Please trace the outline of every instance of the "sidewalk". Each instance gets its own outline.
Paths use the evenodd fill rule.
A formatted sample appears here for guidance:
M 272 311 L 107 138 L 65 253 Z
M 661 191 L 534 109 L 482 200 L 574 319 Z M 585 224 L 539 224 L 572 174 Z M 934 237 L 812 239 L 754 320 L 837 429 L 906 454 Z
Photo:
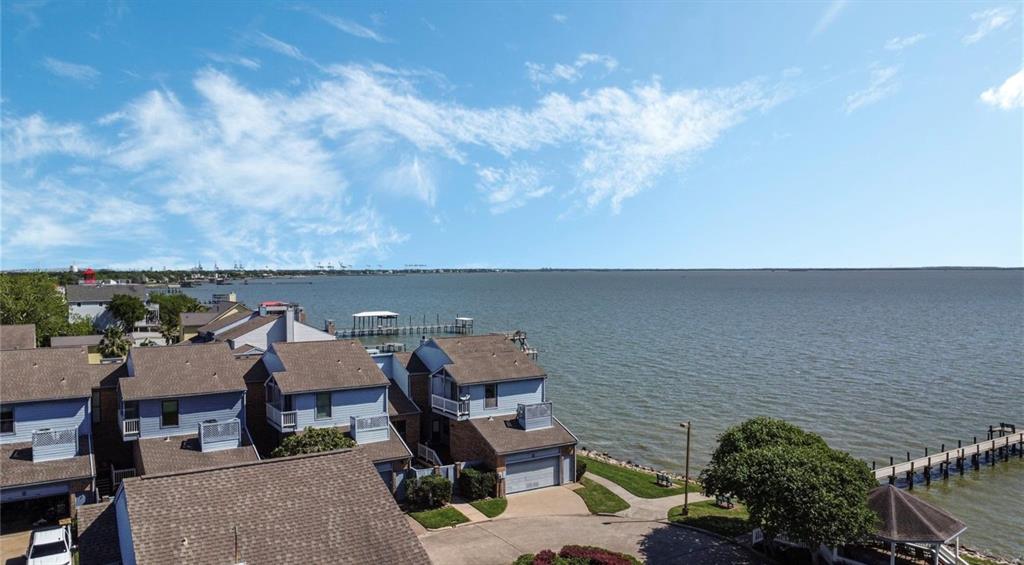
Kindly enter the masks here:
M 669 509 L 683 504 L 684 498 L 683 494 L 659 498 L 643 498 L 636 496 L 612 481 L 588 472 L 585 477 L 607 488 L 629 504 L 630 508 L 617 513 L 618 516 L 661 521 L 666 521 Z M 692 492 L 688 494 L 690 503 L 708 500 L 712 498 Z
M 467 502 L 457 498 L 452 501 L 450 505 L 469 519 L 469 523 L 475 523 L 489 521 L 490 519 Z

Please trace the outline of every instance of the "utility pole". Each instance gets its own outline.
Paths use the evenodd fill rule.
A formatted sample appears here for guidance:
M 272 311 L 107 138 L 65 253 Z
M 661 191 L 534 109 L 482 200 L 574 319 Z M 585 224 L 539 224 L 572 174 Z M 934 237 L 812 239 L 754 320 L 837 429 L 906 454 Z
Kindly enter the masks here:
M 690 456 L 691 423 L 691 422 L 689 420 L 684 423 L 680 423 L 680 427 L 686 428 L 686 445 L 684 494 L 684 503 L 682 513 L 683 516 L 688 516 L 688 502 L 689 480 Z

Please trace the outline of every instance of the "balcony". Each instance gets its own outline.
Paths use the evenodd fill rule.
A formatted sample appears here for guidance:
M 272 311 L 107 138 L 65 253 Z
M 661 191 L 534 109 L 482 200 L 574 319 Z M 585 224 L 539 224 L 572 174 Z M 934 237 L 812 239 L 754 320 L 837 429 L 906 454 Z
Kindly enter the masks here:
M 217 422 L 219 421 L 205 422 L 198 424 L 198 435 L 201 452 L 209 452 L 236 448 L 241 445 L 241 424 L 239 419 L 232 419 L 225 421 Z
M 138 439 L 140 432 L 140 422 L 139 418 L 125 418 L 123 412 L 119 410 L 118 417 L 121 427 L 122 439 L 126 441 L 136 439 Z
M 32 436 L 32 458 L 33 462 L 49 461 L 72 458 L 76 456 L 78 451 L 78 428 L 69 428 L 56 430 L 50 429 L 44 429 L 33 431 Z
M 530 430 L 548 428 L 552 426 L 552 415 L 553 411 L 551 402 L 540 402 L 542 403 L 524 404 L 517 404 L 517 416 L 518 422 L 521 428 L 528 431 Z
M 351 416 L 349 433 L 358 444 L 365 444 L 389 440 L 390 433 L 390 421 L 387 414 L 381 414 L 377 415 L 363 417 Z
M 464 420 L 469 418 L 470 408 L 470 404 L 469 400 L 454 400 L 443 397 L 439 395 L 433 394 L 431 398 L 432 409 L 436 412 L 456 420 Z
M 281 411 L 278 407 L 270 403 L 266 403 L 266 417 L 271 426 L 280 432 L 289 432 L 296 431 L 297 423 L 297 411 Z

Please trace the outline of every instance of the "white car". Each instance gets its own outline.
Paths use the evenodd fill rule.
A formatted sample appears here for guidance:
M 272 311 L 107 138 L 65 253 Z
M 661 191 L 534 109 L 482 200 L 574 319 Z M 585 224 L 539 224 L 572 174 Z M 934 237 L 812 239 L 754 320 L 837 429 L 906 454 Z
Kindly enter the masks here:
M 28 565 L 68 565 L 72 564 L 71 539 L 69 528 L 65 526 L 59 526 L 32 531 L 29 547 L 25 556 Z

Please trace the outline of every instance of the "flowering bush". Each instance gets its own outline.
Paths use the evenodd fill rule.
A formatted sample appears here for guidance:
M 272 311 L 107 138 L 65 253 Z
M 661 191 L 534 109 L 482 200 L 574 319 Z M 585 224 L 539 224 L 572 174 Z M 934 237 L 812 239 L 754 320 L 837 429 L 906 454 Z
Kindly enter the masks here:
M 568 545 L 562 548 L 557 554 L 550 550 L 543 550 L 534 555 L 528 554 L 522 555 L 515 561 L 513 565 L 641 565 L 640 561 L 630 555 L 614 552 L 600 547 Z

